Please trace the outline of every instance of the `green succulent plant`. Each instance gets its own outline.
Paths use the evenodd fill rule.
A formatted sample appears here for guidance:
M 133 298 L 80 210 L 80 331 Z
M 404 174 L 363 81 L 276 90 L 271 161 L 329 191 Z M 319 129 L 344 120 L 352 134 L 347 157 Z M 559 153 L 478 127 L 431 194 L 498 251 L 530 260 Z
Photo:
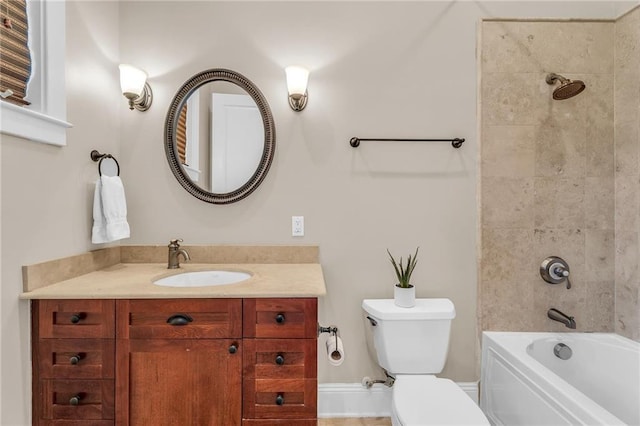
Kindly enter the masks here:
M 401 256 L 397 263 L 393 256 L 387 248 L 390 259 L 395 271 L 398 281 L 397 286 L 403 288 L 409 288 L 413 286 L 410 283 L 411 276 L 415 268 L 417 262 L 417 258 L 419 247 L 417 247 L 415 252 L 413 256 L 409 255 L 405 265 L 403 265 L 403 260 Z

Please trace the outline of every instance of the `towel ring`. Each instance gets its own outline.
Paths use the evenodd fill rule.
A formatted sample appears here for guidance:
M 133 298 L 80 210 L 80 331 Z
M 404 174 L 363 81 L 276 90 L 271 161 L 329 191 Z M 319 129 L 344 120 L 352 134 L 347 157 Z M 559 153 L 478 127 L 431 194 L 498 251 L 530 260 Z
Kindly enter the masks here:
M 98 162 L 98 166 L 99 176 L 102 176 L 102 170 L 101 168 L 102 162 L 105 158 L 109 158 L 113 160 L 115 162 L 117 169 L 117 176 L 121 175 L 120 174 L 120 169 L 119 164 L 116 158 L 110 154 L 102 154 L 100 153 L 96 150 L 92 150 L 90 154 L 91 158 L 94 162 Z

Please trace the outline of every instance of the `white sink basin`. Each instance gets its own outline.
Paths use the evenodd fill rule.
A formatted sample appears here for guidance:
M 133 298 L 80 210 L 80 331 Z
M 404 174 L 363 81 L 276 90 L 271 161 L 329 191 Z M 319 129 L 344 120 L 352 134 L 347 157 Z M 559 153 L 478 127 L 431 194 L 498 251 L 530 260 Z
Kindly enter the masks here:
M 153 282 L 155 285 L 171 287 L 200 287 L 224 285 L 239 283 L 250 278 L 252 274 L 236 271 L 211 270 L 209 271 L 202 271 L 186 272 L 159 279 Z

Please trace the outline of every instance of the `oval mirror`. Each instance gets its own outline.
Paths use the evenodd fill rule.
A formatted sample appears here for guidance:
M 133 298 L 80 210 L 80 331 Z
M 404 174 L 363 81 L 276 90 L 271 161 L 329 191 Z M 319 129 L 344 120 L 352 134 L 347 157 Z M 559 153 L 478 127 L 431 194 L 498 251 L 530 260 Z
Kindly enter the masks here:
M 263 95 L 251 81 L 237 72 L 225 69 L 211 69 L 196 74 L 184 83 L 173 98 L 167 114 L 165 126 L 165 151 L 170 168 L 180 184 L 191 194 L 201 200 L 216 204 L 226 204 L 238 201 L 246 197 L 258 187 L 268 172 L 275 150 L 275 128 L 271 111 Z

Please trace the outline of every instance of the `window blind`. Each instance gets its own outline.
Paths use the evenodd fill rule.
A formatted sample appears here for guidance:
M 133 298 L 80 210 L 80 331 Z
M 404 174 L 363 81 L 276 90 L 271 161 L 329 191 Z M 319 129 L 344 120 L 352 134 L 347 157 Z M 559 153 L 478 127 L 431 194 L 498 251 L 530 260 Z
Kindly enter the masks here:
M 187 119 L 187 105 L 185 104 L 182 108 L 179 115 L 178 119 L 178 123 L 176 132 L 176 136 L 178 156 L 181 164 L 187 165 L 186 160 L 186 149 L 187 139 L 186 135 Z
M 26 6 L 26 0 L 0 0 L 0 90 L 3 94 L 0 99 L 19 105 L 29 105 L 29 102 L 25 100 L 27 84 L 31 73 L 31 57 L 28 45 L 28 24 Z M 13 94 L 4 97 L 11 92 Z

